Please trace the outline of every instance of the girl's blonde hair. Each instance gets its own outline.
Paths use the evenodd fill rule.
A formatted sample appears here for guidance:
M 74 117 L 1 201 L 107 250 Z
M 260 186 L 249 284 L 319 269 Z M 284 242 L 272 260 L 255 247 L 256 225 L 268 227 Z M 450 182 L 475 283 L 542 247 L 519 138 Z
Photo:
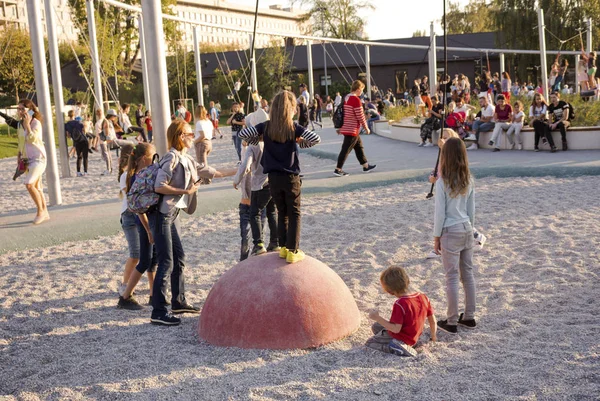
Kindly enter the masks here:
M 380 281 L 385 290 L 395 295 L 405 293 L 408 289 L 410 282 L 409 277 L 404 268 L 397 266 L 390 266 L 380 274 Z
M 126 191 L 129 192 L 131 185 L 131 177 L 135 174 L 138 167 L 138 164 L 142 158 L 152 156 L 155 152 L 155 147 L 151 144 L 142 142 L 137 144 L 129 155 L 127 169 Z
M 208 118 L 208 114 L 206 108 L 202 105 L 198 105 L 195 110 L 195 112 L 194 114 L 196 119 L 201 120 L 209 119 Z
M 177 119 L 172 122 L 168 128 L 167 132 L 168 148 L 174 148 L 179 151 L 183 150 L 185 146 L 183 139 L 181 138 L 181 134 L 184 133 L 186 128 L 190 125 L 182 119 Z
M 468 160 L 466 148 L 462 140 L 458 138 L 449 138 L 445 143 L 441 150 L 440 163 L 440 169 L 442 172 L 444 182 L 449 191 L 450 198 L 455 198 L 461 195 L 466 195 L 471 181 L 471 174 L 468 165 Z
M 284 143 L 291 140 L 295 140 L 295 128 L 293 118 L 296 106 L 296 100 L 292 92 L 284 90 L 276 94 L 271 103 L 267 133 L 268 137 L 275 142 Z
M 444 128 L 442 133 L 442 137 L 445 135 L 443 134 L 447 135 L 446 141 L 447 140 L 451 138 L 459 138 L 460 140 L 460 137 L 457 132 L 452 129 L 446 128 Z

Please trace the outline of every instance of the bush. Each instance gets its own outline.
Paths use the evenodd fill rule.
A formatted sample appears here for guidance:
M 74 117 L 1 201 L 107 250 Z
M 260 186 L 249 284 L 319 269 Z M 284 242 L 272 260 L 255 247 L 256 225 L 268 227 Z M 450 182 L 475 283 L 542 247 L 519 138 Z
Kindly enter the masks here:
M 386 119 L 391 121 L 398 122 L 408 117 L 415 117 L 415 109 L 414 105 L 409 105 L 407 106 L 398 106 L 386 107 L 384 113 Z

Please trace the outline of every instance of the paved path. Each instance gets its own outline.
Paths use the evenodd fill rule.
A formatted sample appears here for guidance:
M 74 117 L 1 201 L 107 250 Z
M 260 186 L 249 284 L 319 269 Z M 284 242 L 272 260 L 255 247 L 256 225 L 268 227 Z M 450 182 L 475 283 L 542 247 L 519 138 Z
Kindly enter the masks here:
M 423 181 L 424 195 L 430 190 L 425 180 L 435 164 L 438 148 L 418 148 L 415 144 L 397 141 L 374 135 L 362 137 L 369 162 L 377 164 L 377 170 L 364 175 L 353 154 L 349 156 L 345 169 L 351 176 L 340 178 L 332 176 L 342 139 L 330 127 L 321 132 L 322 144 L 305 152 L 312 155 L 332 160 L 331 169 L 306 173 L 303 185 L 303 193 L 308 196 L 372 187 L 419 179 Z M 70 241 L 84 240 L 118 233 L 120 229 L 119 219 L 120 201 L 105 201 L 80 205 L 58 206 L 51 208 L 52 220 L 39 226 L 31 226 L 32 213 L 0 214 L 0 253 L 27 248 L 44 247 Z M 492 154 L 490 150 L 478 150 L 469 153 L 470 165 L 476 177 L 495 176 L 503 177 L 520 176 L 561 176 L 600 175 L 600 151 L 574 151 L 551 153 L 547 152 L 503 151 Z M 200 189 L 200 204 L 194 217 L 235 208 L 239 201 L 239 192 L 232 189 L 230 180 L 218 180 L 212 185 Z

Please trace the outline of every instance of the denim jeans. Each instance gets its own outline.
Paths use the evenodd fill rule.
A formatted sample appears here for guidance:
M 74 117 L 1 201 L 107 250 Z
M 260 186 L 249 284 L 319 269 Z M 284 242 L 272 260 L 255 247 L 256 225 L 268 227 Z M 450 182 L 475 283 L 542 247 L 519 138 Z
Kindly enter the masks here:
M 242 140 L 237 134 L 237 132 L 232 132 L 232 140 L 234 144 L 235 149 L 238 155 L 238 159 L 241 161 L 242 144 Z
M 277 214 L 275 204 L 271 196 L 270 189 L 268 185 L 258 191 L 252 191 L 251 197 L 250 216 L 250 223 L 252 231 L 253 242 L 255 246 L 259 243 L 263 241 L 264 213 L 266 210 L 266 216 L 268 220 L 270 235 L 270 240 L 269 244 L 278 245 L 277 226 Z
M 186 303 L 184 283 L 185 256 L 180 236 L 180 226 L 178 217 L 180 209 L 175 208 L 167 214 L 165 214 L 155 211 L 149 214 L 148 218 L 155 220 L 153 233 L 158 263 L 152 294 L 153 307 L 152 316 L 157 317 L 167 313 L 167 307 L 166 300 L 169 277 L 171 282 L 172 302 L 172 306 L 175 307 Z
M 475 121 L 473 125 L 473 129 L 475 132 L 477 144 L 479 142 L 480 132 L 487 132 L 492 131 L 495 127 L 495 123 L 493 122 L 483 122 L 480 120 Z
M 151 130 L 149 130 L 147 136 L 148 134 L 148 142 L 152 142 L 153 136 L 153 131 Z
M 137 229 L 139 237 L 140 249 L 140 254 L 139 261 L 136 267 L 137 271 L 142 274 L 147 271 L 151 272 L 155 272 L 157 267 L 157 261 L 156 250 L 153 244 L 149 242 L 148 236 L 146 231 L 142 224 L 137 224 Z M 148 222 L 152 233 L 154 231 L 155 219 L 152 219 Z
M 246 205 L 241 203 L 239 205 L 240 227 L 241 242 L 240 251 L 240 262 L 248 258 L 250 250 L 249 248 L 250 238 L 250 205 Z
M 382 118 L 379 116 L 374 116 L 376 117 L 372 117 L 367 120 L 368 127 L 370 131 L 374 131 L 373 130 L 374 121 L 378 121 Z
M 140 259 L 140 244 L 139 237 L 136 226 L 136 215 L 128 210 L 121 214 L 120 222 L 128 245 L 129 254 L 129 258 L 136 259 Z

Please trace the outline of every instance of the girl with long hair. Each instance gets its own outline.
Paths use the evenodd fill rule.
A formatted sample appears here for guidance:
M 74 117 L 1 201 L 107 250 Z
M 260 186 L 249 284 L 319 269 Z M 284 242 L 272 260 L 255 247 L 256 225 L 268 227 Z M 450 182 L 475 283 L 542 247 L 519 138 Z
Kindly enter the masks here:
M 201 165 L 208 165 L 207 158 L 212 150 L 212 143 L 214 127 L 212 123 L 208 117 L 208 113 L 205 107 L 201 105 L 198 105 L 195 110 L 194 115 L 196 120 L 194 132 L 195 133 L 194 142 L 196 157 L 196 161 Z
M 189 214 L 193 214 L 197 206 L 197 192 L 200 178 L 209 179 L 234 175 L 237 169 L 220 172 L 208 166 L 201 166 L 187 153 L 192 146 L 195 134 L 187 122 L 181 119 L 177 119 L 168 127 L 167 136 L 169 151 L 164 155 L 159 164 L 159 168 L 155 183 L 155 192 L 163 195 L 158 207 L 148 213 L 148 219 L 153 222 L 154 226 L 152 233 L 155 243 L 158 265 L 152 292 L 152 310 L 151 323 L 165 325 L 177 325 L 181 323 L 181 319 L 172 315 L 182 313 L 199 313 L 200 309 L 190 304 L 185 297 L 185 282 L 184 278 L 185 256 L 181 239 L 179 216 L 181 209 Z M 172 304 L 171 313 L 167 308 L 167 291 L 169 280 L 171 284 Z
M 127 211 L 128 215 L 124 220 L 122 215 L 122 223 L 126 221 L 134 224 L 127 224 L 127 230 L 123 227 L 129 244 L 137 247 L 136 262 L 132 267 L 126 264 L 126 276 L 123 282 L 117 307 L 124 309 L 138 310 L 143 308 L 133 296 L 133 291 L 144 273 L 147 272 L 149 288 L 152 293 L 156 266 L 156 261 L 154 256 L 153 237 L 150 223 L 146 214 L 135 214 Z M 129 146 L 123 147 L 119 165 L 121 188 L 125 208 L 127 204 L 126 195 L 135 181 L 137 173 L 152 164 L 155 153 L 154 145 L 147 143 L 140 143 L 133 147 Z M 121 165 L 123 159 L 127 159 L 126 166 Z M 149 303 L 151 304 L 152 296 L 150 296 Z
M 452 334 L 457 333 L 457 324 L 470 328 L 476 328 L 475 316 L 476 306 L 475 281 L 472 261 L 474 245 L 474 237 L 473 233 L 475 206 L 473 180 L 468 165 L 467 152 L 463 141 L 457 138 L 449 138 L 442 148 L 440 162 L 442 175 L 435 185 L 434 244 L 434 249 L 437 254 L 441 254 L 446 277 L 447 313 L 447 318 L 437 322 L 439 328 Z M 458 314 L 458 303 L 459 281 L 462 281 L 465 297 L 465 308 L 464 313 Z
M 42 136 L 42 126 L 43 118 L 37 106 L 30 99 L 23 99 L 18 103 L 17 110 L 17 115 L 20 120 L 17 125 L 18 143 L 18 156 L 19 162 L 26 159 L 27 167 L 24 177 L 24 182 L 25 186 L 36 206 L 37 212 L 33 222 L 34 225 L 40 224 L 45 221 L 50 219 L 45 198 L 43 191 L 42 176 L 46 169 L 47 160 L 46 153 Z
M 276 95 L 272 102 L 270 113 L 270 121 L 246 128 L 239 133 L 240 137 L 252 145 L 257 145 L 261 135 L 264 142 L 262 161 L 263 170 L 268 176 L 270 191 L 278 212 L 278 242 L 281 247 L 279 255 L 290 263 L 295 263 L 304 259 L 304 254 L 299 248 L 301 221 L 300 209 L 301 205 L 301 189 L 300 168 L 298 156 L 298 146 L 302 148 L 309 148 L 319 143 L 321 139 L 317 134 L 306 129 L 293 121 L 293 117 L 296 111 L 296 100 L 292 92 L 284 90 Z
M 539 144 L 540 138 L 543 138 L 544 142 L 548 142 L 551 146 L 551 152 L 557 152 L 547 123 L 548 119 L 548 106 L 543 95 L 539 93 L 535 93 L 529 112 L 530 124 L 534 127 L 535 137 L 534 151 L 539 152 Z

